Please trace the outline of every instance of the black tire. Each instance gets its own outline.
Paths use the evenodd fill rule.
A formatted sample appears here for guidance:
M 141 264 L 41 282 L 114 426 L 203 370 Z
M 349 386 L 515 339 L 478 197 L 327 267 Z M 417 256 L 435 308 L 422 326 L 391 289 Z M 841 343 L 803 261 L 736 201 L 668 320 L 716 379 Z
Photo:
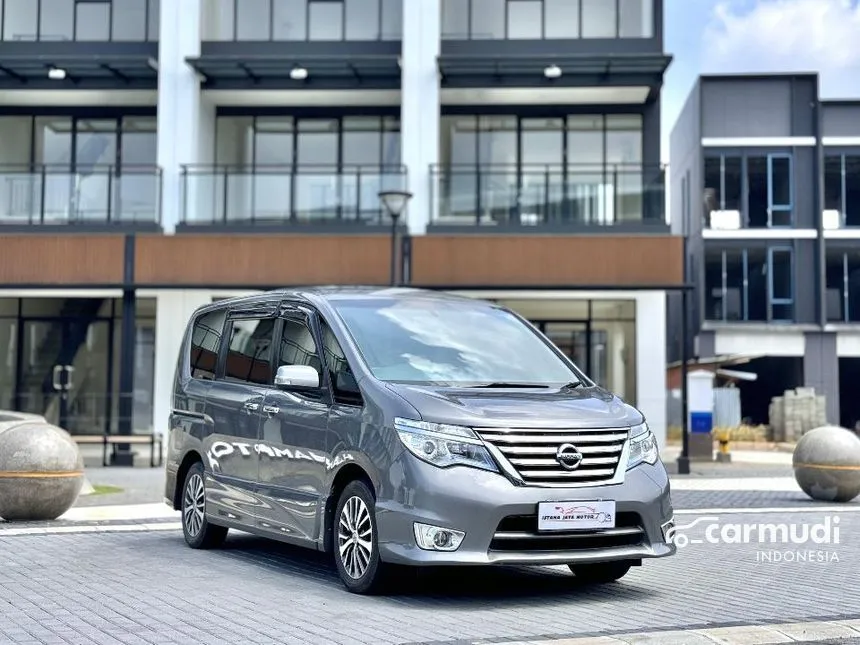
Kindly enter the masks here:
M 205 508 L 205 485 L 204 468 L 202 463 L 198 462 L 193 464 L 187 473 L 183 487 L 181 507 L 181 515 L 184 538 L 189 547 L 196 549 L 207 549 L 216 548 L 222 545 L 228 533 L 228 528 L 211 524 L 206 517 Z
M 386 589 L 390 580 L 391 567 L 379 559 L 378 534 L 375 513 L 375 499 L 368 485 L 364 481 L 357 480 L 348 484 L 341 493 L 332 519 L 333 525 L 332 549 L 336 568 L 341 580 L 348 591 L 358 594 L 370 594 L 379 593 Z M 359 517 L 357 522 L 351 522 L 350 518 Z M 368 528 L 370 531 L 369 540 L 366 540 Z
M 631 567 L 631 563 L 624 561 L 607 562 L 588 564 L 570 564 L 569 567 L 579 581 L 588 584 L 604 584 L 614 582 L 618 580 L 627 574 Z

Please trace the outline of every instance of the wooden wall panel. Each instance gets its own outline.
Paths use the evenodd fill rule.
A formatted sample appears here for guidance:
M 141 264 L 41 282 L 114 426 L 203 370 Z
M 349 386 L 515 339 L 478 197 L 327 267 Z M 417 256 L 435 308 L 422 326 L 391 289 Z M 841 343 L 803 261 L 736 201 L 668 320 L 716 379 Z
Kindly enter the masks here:
M 683 243 L 681 237 L 642 235 L 530 236 L 427 235 L 412 240 L 412 284 L 426 286 L 459 285 L 482 286 L 514 285 L 629 286 L 667 286 L 683 284 Z
M 24 284 L 68 285 L 103 284 L 119 284 L 123 282 L 124 238 L 118 235 L 98 235 L 67 233 L 58 235 L 46 234 L 21 234 L 3 235 L 0 230 L 0 285 L 9 286 Z
M 158 284 L 268 286 L 314 284 L 388 284 L 390 277 L 390 237 L 383 235 L 257 235 L 178 234 L 174 236 L 141 235 L 136 239 L 135 280 L 137 284 Z

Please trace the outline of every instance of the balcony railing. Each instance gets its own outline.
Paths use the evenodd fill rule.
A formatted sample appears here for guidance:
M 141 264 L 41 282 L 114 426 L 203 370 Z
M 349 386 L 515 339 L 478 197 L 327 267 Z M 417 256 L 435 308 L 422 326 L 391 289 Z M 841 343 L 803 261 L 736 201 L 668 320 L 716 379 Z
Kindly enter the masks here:
M 511 225 L 530 226 L 559 225 L 614 226 L 626 224 L 665 224 L 664 207 L 665 186 L 663 169 L 658 166 L 625 165 L 557 166 L 492 166 L 454 165 L 450 166 L 434 166 L 431 171 L 432 209 L 433 223 L 440 225 Z
M 161 170 L 154 166 L 92 166 L 75 171 L 66 166 L 0 166 L 0 225 L 123 224 L 157 224 L 160 220 Z
M 190 225 L 227 225 L 335 223 L 366 225 L 387 224 L 387 216 L 382 209 L 378 195 L 381 190 L 406 189 L 407 174 L 404 166 L 236 166 L 223 165 L 219 166 L 183 166 L 183 223 Z

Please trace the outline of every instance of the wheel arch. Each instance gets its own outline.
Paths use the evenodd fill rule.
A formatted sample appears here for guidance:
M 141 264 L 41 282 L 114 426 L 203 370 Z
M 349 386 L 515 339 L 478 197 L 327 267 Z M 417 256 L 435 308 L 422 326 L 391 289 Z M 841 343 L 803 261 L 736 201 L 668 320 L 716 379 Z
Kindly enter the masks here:
M 334 513 L 341 493 L 352 481 L 362 481 L 367 484 L 375 500 L 377 493 L 376 488 L 367 470 L 359 464 L 353 462 L 343 465 L 334 476 L 325 504 L 324 517 L 323 550 L 328 553 L 332 551 L 333 542 Z
M 204 463 L 201 455 L 195 450 L 190 450 L 184 456 L 177 471 L 176 480 L 176 485 L 174 489 L 173 502 L 173 506 L 174 510 L 181 510 L 182 496 L 185 484 L 185 480 L 188 472 L 195 463 Z

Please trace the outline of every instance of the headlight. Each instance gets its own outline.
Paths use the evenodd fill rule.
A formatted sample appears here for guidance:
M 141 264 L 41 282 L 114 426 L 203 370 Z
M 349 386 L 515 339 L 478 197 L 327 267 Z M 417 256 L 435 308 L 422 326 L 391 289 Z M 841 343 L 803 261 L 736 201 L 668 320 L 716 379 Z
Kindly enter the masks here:
M 407 449 L 418 458 L 439 467 L 462 465 L 498 472 L 496 465 L 482 442 L 470 428 L 459 426 L 396 418 L 393 422 L 400 439 Z
M 630 439 L 630 448 L 628 464 L 628 470 L 641 463 L 655 464 L 659 458 L 657 443 L 655 437 L 648 427 L 646 422 L 631 428 Z

